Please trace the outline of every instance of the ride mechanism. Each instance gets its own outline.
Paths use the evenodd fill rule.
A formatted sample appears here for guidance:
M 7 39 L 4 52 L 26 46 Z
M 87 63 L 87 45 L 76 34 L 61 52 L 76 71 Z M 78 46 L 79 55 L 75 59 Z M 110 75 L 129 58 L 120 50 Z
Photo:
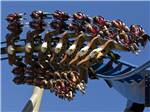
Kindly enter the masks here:
M 128 103 L 127 107 L 124 111 L 143 111 L 145 107 L 150 107 L 150 71 L 146 69 L 150 66 L 150 60 L 145 63 L 139 67 L 120 60 L 120 56 L 117 51 L 125 51 L 137 54 L 140 52 L 140 46 L 145 47 L 146 43 L 150 38 L 148 34 L 146 34 L 142 27 L 139 25 L 134 24 L 129 27 L 124 24 L 121 20 L 114 20 L 110 21 L 105 19 L 101 16 L 96 16 L 92 18 L 86 15 L 81 12 L 77 12 L 72 15 L 68 15 L 67 13 L 58 10 L 53 13 L 46 12 L 40 11 L 33 11 L 30 16 L 32 18 L 27 18 L 27 14 L 23 13 L 14 13 L 10 14 L 5 18 L 8 22 L 7 28 L 10 32 L 6 36 L 6 42 L 1 42 L 1 45 L 6 45 L 1 48 L 1 52 L 2 56 L 1 60 L 8 60 L 8 62 L 13 68 L 12 72 L 14 76 L 13 82 L 18 85 L 22 85 L 26 84 L 35 86 L 33 94 L 28 102 L 22 111 L 39 111 L 40 102 L 42 97 L 43 90 L 48 90 L 53 93 L 60 98 L 64 100 L 73 100 L 78 90 L 85 95 L 85 91 L 89 79 L 94 80 L 101 79 L 105 80 L 109 87 L 113 87 L 120 93 L 128 99 Z M 28 32 L 26 33 L 23 32 L 24 28 Z M 26 35 L 26 38 L 22 38 L 23 35 Z M 4 57 L 6 53 L 8 56 Z

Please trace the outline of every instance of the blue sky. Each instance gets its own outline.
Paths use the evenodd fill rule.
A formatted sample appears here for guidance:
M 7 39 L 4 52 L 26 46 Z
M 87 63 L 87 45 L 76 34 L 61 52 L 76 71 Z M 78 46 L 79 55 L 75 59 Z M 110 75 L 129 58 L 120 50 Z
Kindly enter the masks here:
M 54 12 L 56 10 L 62 10 L 67 12 L 71 14 L 77 11 L 82 11 L 90 16 L 101 15 L 110 20 L 117 19 L 121 19 L 129 26 L 132 24 L 140 24 L 145 30 L 150 35 L 150 22 L 149 24 L 150 15 L 149 17 L 150 2 L 43 2 L 25 2 L 2 2 L 2 34 L 1 41 L 5 41 L 5 36 L 8 31 L 6 29 L 7 23 L 4 18 L 9 14 L 13 12 L 25 12 L 29 14 L 34 10 L 42 10 L 50 12 Z M 89 81 L 87 90 L 86 91 L 87 94 L 83 96 L 79 92 L 74 100 L 70 102 L 61 100 L 56 97 L 52 94 L 49 91 L 45 90 L 43 97 L 40 110 L 45 112 L 68 111 L 74 112 L 75 111 L 100 111 L 121 112 L 125 108 L 126 102 L 126 98 L 125 98 L 112 88 L 109 88 L 101 78 L 99 81 Z M 31 96 L 33 87 L 24 85 L 18 86 L 12 82 L 13 76 L 12 72 L 11 74 L 12 67 L 8 65 L 8 61 L 3 61 L 1 70 L 2 70 L 1 74 L 2 82 L 2 111 L 8 112 L 9 111 L 20 111 L 26 103 L 30 96 Z M 142 52 L 138 56 L 132 53 L 128 53 L 120 52 L 122 55 L 122 59 L 131 63 L 138 65 L 140 65 L 150 59 L 149 49 L 150 45 L 149 43 L 144 50 L 142 47 Z

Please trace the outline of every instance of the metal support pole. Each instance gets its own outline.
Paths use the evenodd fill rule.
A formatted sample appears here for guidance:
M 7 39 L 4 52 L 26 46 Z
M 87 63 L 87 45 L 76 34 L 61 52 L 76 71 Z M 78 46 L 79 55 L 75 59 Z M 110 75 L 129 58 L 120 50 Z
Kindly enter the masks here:
M 145 105 L 146 107 L 150 107 L 150 72 L 147 71 L 145 77 Z
M 33 93 L 29 100 L 23 109 L 22 112 L 38 112 L 39 110 L 40 105 L 43 93 L 44 89 L 39 87 L 34 87 Z

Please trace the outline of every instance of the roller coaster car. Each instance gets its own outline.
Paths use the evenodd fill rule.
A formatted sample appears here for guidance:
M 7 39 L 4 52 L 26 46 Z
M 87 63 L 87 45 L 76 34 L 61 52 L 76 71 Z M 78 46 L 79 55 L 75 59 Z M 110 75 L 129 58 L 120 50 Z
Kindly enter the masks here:
M 140 44 L 145 47 L 147 41 L 150 40 L 150 36 L 146 34 L 140 25 L 133 25 L 129 28 L 120 20 L 107 21 L 101 16 L 97 16 L 92 19 L 86 15 L 80 12 L 73 13 L 73 17 L 71 17 L 66 13 L 58 10 L 52 14 L 40 11 L 33 11 L 31 15 L 32 21 L 30 21 L 28 25 L 29 25 L 32 31 L 28 31 L 25 39 L 19 40 L 19 36 L 22 31 L 23 24 L 21 23 L 22 15 L 15 13 L 11 15 L 8 15 L 7 20 L 9 24 L 7 28 L 11 33 L 7 34 L 6 39 L 7 46 L 2 49 L 2 54 L 8 54 L 8 58 L 6 57 L 8 60 L 10 65 L 16 65 L 12 71 L 15 77 L 12 81 L 16 84 L 27 84 L 40 87 L 45 89 L 49 89 L 50 91 L 55 93 L 55 95 L 63 99 L 72 100 L 75 95 L 76 91 L 78 90 L 84 94 L 85 92 L 86 84 L 88 83 L 88 79 L 97 79 L 101 78 L 105 80 L 109 87 L 113 87 L 120 93 L 124 96 L 134 105 L 134 103 L 141 104 L 150 105 L 149 88 L 149 70 L 145 70 L 150 66 L 150 60 L 146 63 L 139 67 L 134 66 L 130 64 L 120 61 L 120 56 L 112 51 L 114 50 L 131 51 L 135 53 L 139 51 Z M 46 29 L 48 28 L 45 19 L 52 18 L 49 16 L 53 16 L 53 20 L 47 24 L 51 26 L 49 30 Z M 24 59 L 19 59 L 16 53 L 25 53 L 25 58 Z M 17 45 L 15 43 L 23 40 L 25 43 L 25 45 Z M 44 39 L 42 39 L 43 33 L 44 31 L 48 31 L 45 35 Z M 72 20 L 69 22 L 66 20 Z M 23 58 L 24 56 L 20 56 Z

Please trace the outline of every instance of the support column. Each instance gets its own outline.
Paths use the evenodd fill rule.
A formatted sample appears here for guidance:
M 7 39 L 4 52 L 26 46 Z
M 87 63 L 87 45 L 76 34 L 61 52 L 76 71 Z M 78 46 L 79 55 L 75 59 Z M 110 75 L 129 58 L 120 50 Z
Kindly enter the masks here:
M 44 89 L 39 87 L 34 87 L 33 93 L 29 100 L 23 109 L 22 112 L 38 112 L 39 110 L 40 105 L 43 93 Z

